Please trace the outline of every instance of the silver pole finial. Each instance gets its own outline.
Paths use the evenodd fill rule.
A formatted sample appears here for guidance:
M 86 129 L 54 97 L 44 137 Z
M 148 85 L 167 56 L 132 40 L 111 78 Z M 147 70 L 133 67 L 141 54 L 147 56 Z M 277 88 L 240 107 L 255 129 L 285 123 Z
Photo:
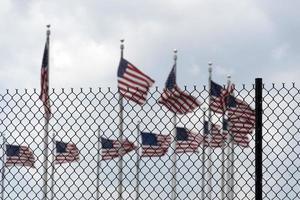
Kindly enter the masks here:
M 230 80 L 231 79 L 231 75 L 227 75 L 227 79 Z
M 176 49 L 173 50 L 174 54 L 174 59 L 176 63 L 177 58 L 177 54 L 178 50 Z
M 210 61 L 209 63 L 208 61 L 209 68 L 209 72 L 212 72 L 212 67 L 213 63 Z
M 120 41 L 121 43 L 120 47 L 122 51 L 124 48 L 124 43 L 125 39 L 121 39 Z
M 123 57 L 124 43 L 125 39 L 121 39 L 120 41 L 121 43 L 120 47 L 121 51 L 121 58 L 123 58 Z
M 47 27 L 47 31 L 46 33 L 48 37 L 50 34 L 50 29 L 51 25 L 49 24 L 45 26 Z

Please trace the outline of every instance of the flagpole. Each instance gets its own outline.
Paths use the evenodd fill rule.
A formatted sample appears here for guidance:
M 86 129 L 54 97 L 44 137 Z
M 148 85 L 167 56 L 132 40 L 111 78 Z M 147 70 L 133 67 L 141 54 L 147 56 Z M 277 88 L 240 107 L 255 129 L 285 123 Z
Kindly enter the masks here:
M 2 133 L 2 137 L 3 143 L 2 147 L 3 151 L 3 157 L 2 168 L 1 172 L 2 171 L 1 188 L 1 199 L 5 200 L 4 199 L 4 194 L 5 186 L 4 188 L 5 172 L 5 168 L 6 152 L 6 148 L 5 143 L 6 145 L 5 139 L 5 135 L 6 134 Z
M 51 162 L 51 167 L 50 178 L 51 182 L 50 189 L 50 199 L 53 200 L 55 196 L 54 189 L 54 185 L 55 181 L 54 177 L 55 167 L 55 159 L 56 147 L 56 143 L 54 133 L 53 132 L 52 137 L 52 139 L 50 135 L 50 139 L 52 143 L 51 156 L 52 158 L 50 162 Z M 49 41 L 48 52 L 48 66 L 49 66 L 50 47 L 50 43 Z M 48 81 L 49 83 L 49 68 L 51 67 L 48 67 Z M 50 25 L 47 25 L 47 26 L 49 30 L 50 28 Z M 49 35 L 50 33 L 50 29 L 49 31 Z M 49 136 L 49 131 L 48 134 Z M 49 121 L 48 122 L 49 124 Z
M 44 183 L 43 188 L 43 199 L 46 200 L 47 200 L 48 186 L 48 156 L 49 158 L 48 151 L 48 139 L 49 135 L 48 131 L 49 127 L 49 115 L 51 115 L 47 112 L 44 112 L 45 119 L 44 132 L 44 160 L 43 164 L 44 170 L 43 179 Z M 50 41 L 49 43 L 50 37 L 50 25 L 47 25 L 47 31 L 46 31 L 48 50 L 47 54 L 48 53 L 47 57 L 48 61 L 47 60 L 48 66 L 48 73 L 46 74 L 48 83 L 48 89 L 49 87 L 49 49 Z M 49 96 L 49 90 L 47 90 L 47 99 Z M 49 101 L 49 99 L 46 100 Z
M 231 200 L 235 199 L 234 198 L 234 179 L 235 181 L 234 176 L 234 166 L 235 168 L 234 163 L 234 143 L 232 139 L 231 146 L 232 150 L 230 158 L 231 160 L 231 169 L 230 171 L 231 175 L 230 188 L 230 192 L 229 196 Z
M 226 195 L 228 199 L 233 199 L 233 166 L 234 146 L 232 133 L 229 130 L 227 126 L 227 131 L 228 133 L 226 143 L 227 147 L 227 149 L 225 145 L 223 151 L 224 155 L 223 157 L 222 155 L 222 162 L 223 160 L 222 167 L 222 173 L 224 177 L 222 178 L 224 179 L 222 182 L 223 190 L 222 194 L 224 198 L 224 200 Z M 230 86 L 231 82 L 231 77 L 229 74 L 227 77 L 227 88 Z M 227 116 L 227 111 L 226 109 L 225 112 L 225 116 Z M 227 110 L 227 106 L 228 102 L 224 102 L 226 103 L 226 108 Z M 226 181 L 227 185 L 226 187 L 225 183 Z M 226 156 L 226 160 L 225 158 Z
M 221 199 L 224 200 L 225 200 L 225 191 L 226 193 L 225 188 L 225 153 L 227 142 L 228 141 L 223 140 L 222 149 L 222 158 L 221 156 L 222 161 L 221 178 Z M 222 119 L 223 120 L 222 125 L 222 134 L 224 137 L 224 126 L 223 128 L 225 120 L 224 119 L 224 115 Z M 227 138 L 229 137 L 229 133 L 227 129 Z
M 205 151 L 205 143 L 207 135 L 206 134 L 208 133 L 205 133 L 206 129 L 205 125 L 206 121 L 204 120 L 206 120 L 205 115 L 206 117 L 206 107 L 203 107 L 203 128 L 204 126 L 203 133 L 202 150 L 202 182 L 201 180 L 202 184 L 201 189 L 202 189 L 201 194 L 201 199 L 204 200 L 205 198 L 205 156 L 206 158 Z
M 177 125 L 176 118 L 176 113 L 174 113 L 173 118 L 173 124 L 174 130 L 173 128 L 171 146 L 173 150 L 172 159 L 172 165 L 173 163 L 172 170 L 172 200 L 175 200 L 177 195 L 176 188 L 176 172 L 177 174 L 176 163 L 177 158 L 176 155 L 176 123 Z M 173 56 L 174 62 L 174 69 L 175 77 L 176 77 L 177 59 L 177 52 L 178 52 L 175 48 L 174 51 L 174 58 Z
M 120 109 L 119 118 L 119 135 L 118 139 L 120 143 L 121 144 L 122 144 L 123 138 L 123 102 L 123 98 L 119 90 L 119 105 Z M 122 172 L 123 166 L 123 160 L 122 156 L 120 156 L 118 162 L 118 166 L 119 170 L 118 177 L 119 182 L 118 189 L 118 199 L 121 200 L 122 200 L 122 186 L 123 176 Z M 120 40 L 121 44 L 120 46 L 121 54 L 121 59 L 123 59 L 124 43 L 124 39 L 122 39 Z M 120 155 L 123 147 L 122 146 L 122 145 L 121 146 L 119 149 L 119 153 Z
M 52 140 L 52 148 L 51 153 L 52 151 L 51 156 L 52 156 L 51 163 L 51 167 L 50 178 L 51 182 L 50 191 L 50 199 L 53 200 L 54 198 L 54 181 L 55 183 L 54 177 L 55 165 L 54 167 L 55 162 L 55 158 L 56 144 L 54 136 L 54 134 L 53 134 L 52 138 L 51 142 Z
M 177 124 L 176 120 L 176 116 L 175 112 L 173 118 L 173 122 L 174 128 L 172 134 L 172 143 L 171 145 L 173 150 L 172 159 L 173 166 L 172 167 L 172 200 L 175 200 L 177 195 L 176 186 L 176 172 L 177 174 L 176 163 L 177 158 L 176 155 L 176 122 Z
M 227 193 L 228 193 L 229 189 L 225 186 L 225 183 L 229 184 L 228 175 L 228 167 L 229 167 L 228 163 L 228 159 L 229 155 L 228 152 L 230 151 L 230 147 L 229 145 L 231 141 L 231 136 L 229 132 L 228 127 L 226 127 L 227 129 L 227 137 L 226 141 L 227 142 L 223 141 L 222 150 L 222 164 L 221 175 L 222 173 L 221 182 L 221 199 L 225 199 Z M 224 118 L 227 114 L 227 106 L 228 102 L 225 102 L 225 114 L 222 119 L 223 119 L 223 126 L 224 126 L 225 120 L 228 120 Z M 227 78 L 227 88 L 229 87 L 230 83 L 230 75 L 228 75 Z M 224 131 L 224 127 L 222 129 L 222 131 Z M 228 144 L 228 148 L 227 146 Z M 229 185 L 228 187 L 230 187 Z
M 211 89 L 212 71 L 212 62 L 210 62 L 208 63 L 209 67 L 208 69 L 209 73 L 209 77 L 208 82 L 209 80 L 208 87 L 209 92 L 208 105 L 209 105 L 208 112 L 208 168 L 207 166 L 208 174 L 208 187 L 207 196 L 209 200 L 211 199 L 212 181 L 211 167 L 212 165 L 211 156 L 212 150 L 210 146 L 210 143 L 212 134 L 211 127 L 212 127 L 211 123 L 211 112 L 210 105 L 212 100 L 211 97 Z
M 98 128 L 98 136 L 97 141 L 98 145 L 97 158 L 97 174 L 96 178 L 97 176 L 96 187 L 96 200 L 99 200 L 99 195 L 100 179 L 100 168 L 101 166 L 100 159 L 101 161 L 100 157 L 102 157 L 102 142 L 100 134 L 100 125 Z
M 229 185 L 228 190 L 229 188 L 228 195 L 230 200 L 232 200 L 234 197 L 234 141 L 233 141 L 234 139 L 232 134 L 229 130 L 228 133 L 228 139 L 227 143 L 229 147 L 228 150 L 228 170 L 228 177 Z M 227 77 L 227 87 L 229 87 L 231 83 L 231 77 L 229 74 Z M 231 95 L 230 93 L 229 95 Z
M 140 129 L 140 121 L 138 121 L 138 123 L 136 127 L 137 129 L 137 138 L 138 146 L 136 151 L 137 155 L 136 166 L 136 185 L 135 189 L 136 193 L 136 200 L 138 200 L 140 196 L 139 191 L 139 186 L 140 182 L 139 178 L 140 164 L 139 166 L 140 162 L 141 154 L 140 152 L 142 147 L 142 141 Z

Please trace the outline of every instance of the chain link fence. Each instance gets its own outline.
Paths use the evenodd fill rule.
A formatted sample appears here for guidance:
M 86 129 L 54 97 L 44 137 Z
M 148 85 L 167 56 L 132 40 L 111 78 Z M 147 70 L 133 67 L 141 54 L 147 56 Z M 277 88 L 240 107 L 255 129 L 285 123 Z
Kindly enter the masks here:
M 124 131 L 123 136 L 132 144 L 122 155 L 122 171 L 119 164 L 120 157 L 106 158 L 102 154 L 104 150 L 115 145 L 114 141 L 118 139 L 120 119 L 119 95 L 116 89 L 93 88 L 88 89 L 71 89 L 51 90 L 50 94 L 52 115 L 46 130 L 43 105 L 39 98 L 39 91 L 33 90 L 8 90 L 1 93 L 0 99 L 1 163 L 1 199 L 39 200 L 44 198 L 45 177 L 47 177 L 47 199 L 120 199 L 120 190 L 122 199 L 171 199 L 173 194 L 178 199 L 255 199 L 255 142 L 254 131 L 248 135 L 250 144 L 246 147 L 228 144 L 226 139 L 222 147 L 204 147 L 200 144 L 196 152 L 176 153 L 176 163 L 172 158 L 174 151 L 171 146 L 165 148 L 162 156 L 139 157 L 141 150 L 140 141 L 140 131 L 165 135 L 170 135 L 174 129 L 173 114 L 157 102 L 161 94 L 160 89 L 152 89 L 145 104 L 141 106 L 126 100 L 122 103 L 124 107 L 122 122 Z M 265 85 L 263 89 L 263 199 L 300 199 L 299 169 L 300 165 L 300 117 L 300 97 L 299 90 L 294 84 L 284 85 Z M 205 87 L 186 87 L 185 89 L 201 102 L 201 107 L 190 114 L 176 116 L 176 126 L 199 135 L 204 135 L 204 110 L 208 108 L 208 91 Z M 255 85 L 237 85 L 234 92 L 235 97 L 247 102 L 254 109 Z M 27 167 L 22 164 L 9 164 L 9 159 L 13 159 L 13 155 L 16 151 L 20 154 L 28 156 Z M 212 112 L 212 122 L 222 128 L 222 115 Z M 59 161 L 57 156 L 60 152 L 66 157 Z M 45 133 L 48 133 L 49 141 L 45 141 Z M 45 146 L 49 150 L 45 160 Z M 100 142 L 101 138 L 107 139 L 106 143 Z M 122 183 L 120 188 L 120 173 L 122 173 Z M 15 148 L 15 151 L 8 151 L 8 148 Z M 231 163 L 230 167 L 226 164 L 229 159 Z M 45 171 L 45 162 L 49 163 Z M 175 188 L 171 185 L 175 181 Z

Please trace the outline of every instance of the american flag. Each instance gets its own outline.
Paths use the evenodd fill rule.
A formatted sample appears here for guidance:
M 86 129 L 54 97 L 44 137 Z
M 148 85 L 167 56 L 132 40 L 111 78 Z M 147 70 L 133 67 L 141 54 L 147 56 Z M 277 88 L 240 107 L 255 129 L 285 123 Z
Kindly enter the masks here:
M 56 141 L 56 149 L 55 164 L 68 163 L 69 163 L 80 160 L 79 159 L 79 151 L 75 144 L 70 143 L 66 143 L 58 141 Z
M 248 121 L 244 118 L 232 118 L 234 119 L 229 119 L 230 125 L 230 130 L 234 132 L 240 132 L 245 134 L 252 133 L 252 131 L 254 127 L 253 123 L 250 121 Z
M 251 135 L 253 131 L 254 125 L 252 122 L 248 121 L 244 118 L 234 118 L 229 120 L 229 131 L 233 134 L 234 140 L 234 142 L 240 146 L 244 147 L 248 147 L 250 142 L 249 136 Z
M 49 37 L 47 37 L 46 43 L 45 45 L 42 63 L 41 72 L 41 92 L 39 98 L 43 103 L 44 108 L 45 112 L 45 116 L 48 121 L 50 119 L 51 111 L 50 107 L 49 90 Z
M 244 127 L 244 125 L 239 123 L 238 121 L 238 125 L 233 122 L 228 121 L 224 119 L 223 120 L 223 134 L 227 136 L 225 137 L 229 137 L 229 132 L 233 137 L 233 142 L 238 145 L 242 147 L 249 147 L 250 139 L 249 141 L 249 136 L 252 132 L 252 128 L 238 128 L 238 126 Z
M 168 135 L 157 134 L 153 133 L 143 132 L 141 133 L 142 139 L 142 157 L 157 157 L 165 155 L 170 145 L 171 137 Z
M 183 91 L 177 86 L 176 81 L 175 65 L 174 65 L 167 79 L 165 88 L 159 100 L 159 103 L 164 105 L 165 106 L 171 111 L 174 113 L 183 114 L 185 114 L 191 112 L 201 105 L 200 104 L 196 99 L 195 97 L 184 91 Z
M 35 159 L 32 151 L 29 147 L 25 146 L 13 145 L 6 145 L 6 164 L 7 166 L 18 165 L 32 167 L 34 168 Z
M 248 135 L 238 134 L 233 133 L 234 141 L 234 143 L 241 147 L 249 147 L 250 139 L 249 140 L 249 135 L 247 134 Z
M 225 109 L 226 109 L 226 97 L 230 95 L 233 91 L 234 90 L 234 86 L 233 84 L 227 85 L 229 86 L 225 89 L 220 85 L 216 83 L 213 81 L 211 81 L 210 97 L 211 97 L 210 107 L 212 111 L 217 112 L 215 113 L 223 114 Z
M 154 83 L 154 80 L 152 79 L 126 60 L 122 58 L 121 58 L 118 70 L 118 87 L 120 94 L 124 97 L 137 103 L 141 105 L 145 103 L 149 89 Z
M 110 160 L 114 158 L 122 156 L 131 151 L 137 148 L 136 147 L 132 142 L 131 142 L 127 140 L 124 140 L 120 142 L 117 140 L 106 139 L 101 137 L 102 153 L 102 160 Z
M 178 153 L 197 152 L 198 152 L 198 148 L 201 143 L 203 139 L 202 136 L 199 135 L 195 133 L 193 133 L 184 128 L 180 127 L 176 127 L 176 148 L 175 152 Z
M 254 127 L 255 121 L 255 110 L 251 108 L 249 104 L 248 104 L 244 101 L 239 99 L 232 96 L 230 96 L 228 102 L 228 118 L 232 121 L 234 118 L 236 123 L 239 120 L 243 120 L 240 122 L 246 123 L 244 122 L 251 123 Z
M 204 146 L 207 146 L 215 148 L 220 147 L 224 144 L 225 137 L 223 133 L 222 134 L 220 125 L 215 124 L 211 124 L 211 135 L 210 139 L 208 136 L 209 132 L 208 127 L 208 121 L 205 121 L 204 126 L 204 137 L 205 139 L 203 140 L 204 144 Z

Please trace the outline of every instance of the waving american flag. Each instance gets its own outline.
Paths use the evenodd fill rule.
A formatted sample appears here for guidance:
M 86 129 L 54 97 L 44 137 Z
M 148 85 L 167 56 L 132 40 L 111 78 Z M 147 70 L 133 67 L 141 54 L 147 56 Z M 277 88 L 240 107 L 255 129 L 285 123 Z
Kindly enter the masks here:
M 171 137 L 168 135 L 157 134 L 153 133 L 143 132 L 141 133 L 142 139 L 142 156 L 145 157 L 154 157 L 163 156 L 167 151 L 170 145 Z
M 118 70 L 118 87 L 120 94 L 124 97 L 129 100 L 131 100 L 141 105 L 145 103 L 149 89 L 154 83 L 154 80 L 135 67 L 135 66 L 123 58 L 121 58 Z
M 39 98 L 43 103 L 44 108 L 45 112 L 46 119 L 49 120 L 51 113 L 50 105 L 49 92 L 49 37 L 47 37 L 43 55 L 41 71 L 41 92 Z
M 203 137 L 196 133 L 193 133 L 184 128 L 180 127 L 176 127 L 176 148 L 175 152 L 178 153 L 197 152 L 198 152 L 198 148 L 201 143 L 203 139 Z
M 6 145 L 6 164 L 7 166 L 18 165 L 32 167 L 34 168 L 35 159 L 32 151 L 29 147 L 25 146 L 13 145 Z
M 227 97 L 232 93 L 234 89 L 234 85 L 232 84 L 229 85 L 226 89 L 221 86 L 213 81 L 211 81 L 210 95 L 211 99 L 210 106 L 211 110 L 217 113 L 223 114 L 226 109 L 227 103 Z
M 166 107 L 171 111 L 174 113 L 183 114 L 185 114 L 191 112 L 200 106 L 200 104 L 195 97 L 194 97 L 185 91 L 183 91 L 177 86 L 176 81 L 176 75 L 175 70 L 176 66 L 174 65 L 167 79 L 165 88 L 158 102 Z
M 135 149 L 136 147 L 133 143 L 127 140 L 120 141 L 116 140 L 108 139 L 101 137 L 101 139 L 102 153 L 101 151 L 102 160 L 110 160 L 117 157 L 120 157 L 131 151 Z
M 56 151 L 55 162 L 56 164 L 65 163 L 69 163 L 80 160 L 79 159 L 79 151 L 75 144 L 71 143 L 67 143 L 56 141 Z

